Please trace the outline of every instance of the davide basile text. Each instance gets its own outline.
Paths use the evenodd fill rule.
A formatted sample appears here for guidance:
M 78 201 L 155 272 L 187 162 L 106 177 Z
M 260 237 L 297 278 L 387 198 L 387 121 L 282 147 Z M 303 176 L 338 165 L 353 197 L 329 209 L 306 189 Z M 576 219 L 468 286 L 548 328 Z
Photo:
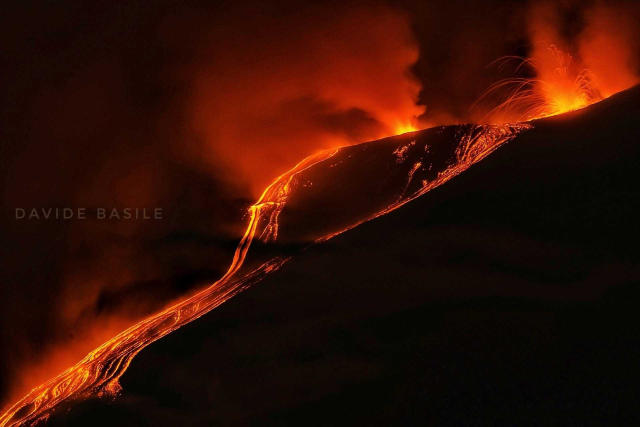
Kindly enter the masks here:
M 47 208 L 15 208 L 15 219 L 27 221 L 58 220 L 64 221 L 73 220 L 100 220 L 123 221 L 156 220 L 160 220 L 164 219 L 164 213 L 163 208 L 157 207 L 150 208 L 146 207 L 127 208 L 99 207 L 90 208 L 84 207 L 49 207 Z

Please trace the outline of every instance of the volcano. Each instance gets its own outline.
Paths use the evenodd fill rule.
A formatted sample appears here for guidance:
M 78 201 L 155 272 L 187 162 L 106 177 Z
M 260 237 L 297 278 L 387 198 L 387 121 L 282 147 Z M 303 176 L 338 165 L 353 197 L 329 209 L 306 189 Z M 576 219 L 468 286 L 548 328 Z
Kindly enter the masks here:
M 248 229 L 214 295 L 193 298 L 164 317 L 151 317 L 139 332 L 95 352 L 81 365 L 90 381 L 45 413 L 49 425 L 274 425 L 433 424 L 438 425 L 513 424 L 525 419 L 532 424 L 579 424 L 616 419 L 633 422 L 640 375 L 635 372 L 640 349 L 635 306 L 639 296 L 638 250 L 640 198 L 637 190 L 640 125 L 640 87 L 635 87 L 587 108 L 559 116 L 515 125 L 438 127 L 315 154 L 275 180 L 248 212 Z M 61 381 L 51 396 L 58 396 L 77 385 L 74 379 Z M 109 352 L 119 346 L 130 346 L 115 358 Z M 33 411 L 32 405 L 18 408 L 17 416 Z M 121 390 L 117 398 L 95 397 Z

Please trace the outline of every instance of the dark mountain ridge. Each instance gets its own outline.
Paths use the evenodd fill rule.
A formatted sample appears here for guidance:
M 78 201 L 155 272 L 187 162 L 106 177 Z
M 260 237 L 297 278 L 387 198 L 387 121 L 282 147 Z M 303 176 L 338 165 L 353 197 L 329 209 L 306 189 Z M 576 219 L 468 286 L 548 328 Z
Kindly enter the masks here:
M 51 425 L 398 425 L 633 425 L 639 421 L 636 409 L 640 377 L 640 333 L 637 306 L 640 301 L 639 193 L 640 87 L 635 87 L 589 108 L 558 117 L 535 121 L 534 126 L 459 176 L 397 210 L 307 250 L 258 285 L 143 351 L 122 378 L 123 394 L 117 399 L 83 401 L 49 419 Z M 429 130 L 406 138 L 428 138 Z

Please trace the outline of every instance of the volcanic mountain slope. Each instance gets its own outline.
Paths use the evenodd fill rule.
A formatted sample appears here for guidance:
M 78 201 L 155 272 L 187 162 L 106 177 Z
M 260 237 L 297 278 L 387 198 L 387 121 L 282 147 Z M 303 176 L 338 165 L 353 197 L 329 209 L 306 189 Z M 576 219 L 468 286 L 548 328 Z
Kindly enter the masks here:
M 497 126 L 464 126 L 430 129 L 418 134 L 407 134 L 374 142 L 323 151 L 308 156 L 288 171 L 275 178 L 258 199 L 247 211 L 247 225 L 226 273 L 216 282 L 160 311 L 140 320 L 91 351 L 77 363 L 28 392 L 24 397 L 9 407 L 0 417 L 0 425 L 30 424 L 47 418 L 63 404 L 96 396 L 113 395 L 120 391 L 119 380 L 135 356 L 144 348 L 175 330 L 197 319 L 281 267 L 295 251 L 290 250 L 313 242 L 325 241 L 374 218 L 385 215 L 446 182 L 485 157 L 521 132 L 532 127 L 527 124 Z
M 50 425 L 245 425 L 409 424 L 425 421 L 436 425 L 502 424 L 565 425 L 609 421 L 615 416 L 625 423 L 633 422 L 639 379 L 640 333 L 636 328 L 640 278 L 637 217 L 640 210 L 640 195 L 637 189 L 640 127 L 640 89 L 635 88 L 582 111 L 540 121 L 468 171 L 406 206 L 307 250 L 259 284 L 200 319 L 147 348 L 134 361 L 121 379 L 124 392 L 117 400 L 84 401 L 51 417 Z M 359 217 L 367 218 L 396 199 L 377 200 L 378 195 L 398 197 L 374 187 L 389 182 L 384 168 L 361 168 L 376 173 L 372 189 L 314 205 L 311 193 L 294 193 L 281 215 L 280 246 L 261 244 L 252 256 L 260 259 L 351 226 L 355 205 Z M 422 179 L 430 180 L 428 165 L 419 178 L 409 174 L 416 163 L 410 149 L 438 150 L 437 136 L 456 131 L 449 127 L 396 138 L 393 161 L 407 166 L 401 201 L 422 188 Z M 366 176 L 352 172 L 337 180 L 344 187 L 329 186 L 331 174 L 307 175 L 308 185 L 347 192 Z M 438 164 L 446 170 L 451 151 Z M 330 158 L 332 164 L 350 158 Z
M 466 126 L 431 129 L 418 134 L 409 134 L 373 142 L 315 153 L 275 179 L 247 211 L 248 223 L 244 234 L 238 244 L 227 272 L 213 284 L 165 309 L 139 321 L 91 351 L 76 364 L 35 388 L 5 411 L 0 418 L 0 425 L 28 424 L 46 418 L 62 404 L 95 396 L 112 395 L 120 390 L 119 379 L 134 358 L 143 348 L 210 311 L 280 267 L 289 257 L 290 249 L 329 239 L 367 221 L 392 211 L 447 181 L 482 159 L 523 130 L 531 129 L 529 124 L 498 126 Z

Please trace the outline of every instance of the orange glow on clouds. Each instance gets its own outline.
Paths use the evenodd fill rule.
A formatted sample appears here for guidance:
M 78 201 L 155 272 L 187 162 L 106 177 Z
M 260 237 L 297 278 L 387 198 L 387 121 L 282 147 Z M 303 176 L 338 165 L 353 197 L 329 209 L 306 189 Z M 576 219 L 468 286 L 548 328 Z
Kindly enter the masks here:
M 201 57 L 211 59 L 211 64 L 198 64 L 192 99 L 193 127 L 202 142 L 190 155 L 207 168 L 225 166 L 237 178 L 248 183 L 255 197 L 274 176 L 284 171 L 308 154 L 316 151 L 378 138 L 414 129 L 412 124 L 423 111 L 423 107 L 415 105 L 421 85 L 411 76 L 409 69 L 418 58 L 418 51 L 405 16 L 389 7 L 341 7 L 339 11 L 328 12 L 320 9 L 302 10 L 296 20 L 277 17 L 259 17 L 250 25 L 223 30 L 234 46 L 217 43 L 205 50 Z

